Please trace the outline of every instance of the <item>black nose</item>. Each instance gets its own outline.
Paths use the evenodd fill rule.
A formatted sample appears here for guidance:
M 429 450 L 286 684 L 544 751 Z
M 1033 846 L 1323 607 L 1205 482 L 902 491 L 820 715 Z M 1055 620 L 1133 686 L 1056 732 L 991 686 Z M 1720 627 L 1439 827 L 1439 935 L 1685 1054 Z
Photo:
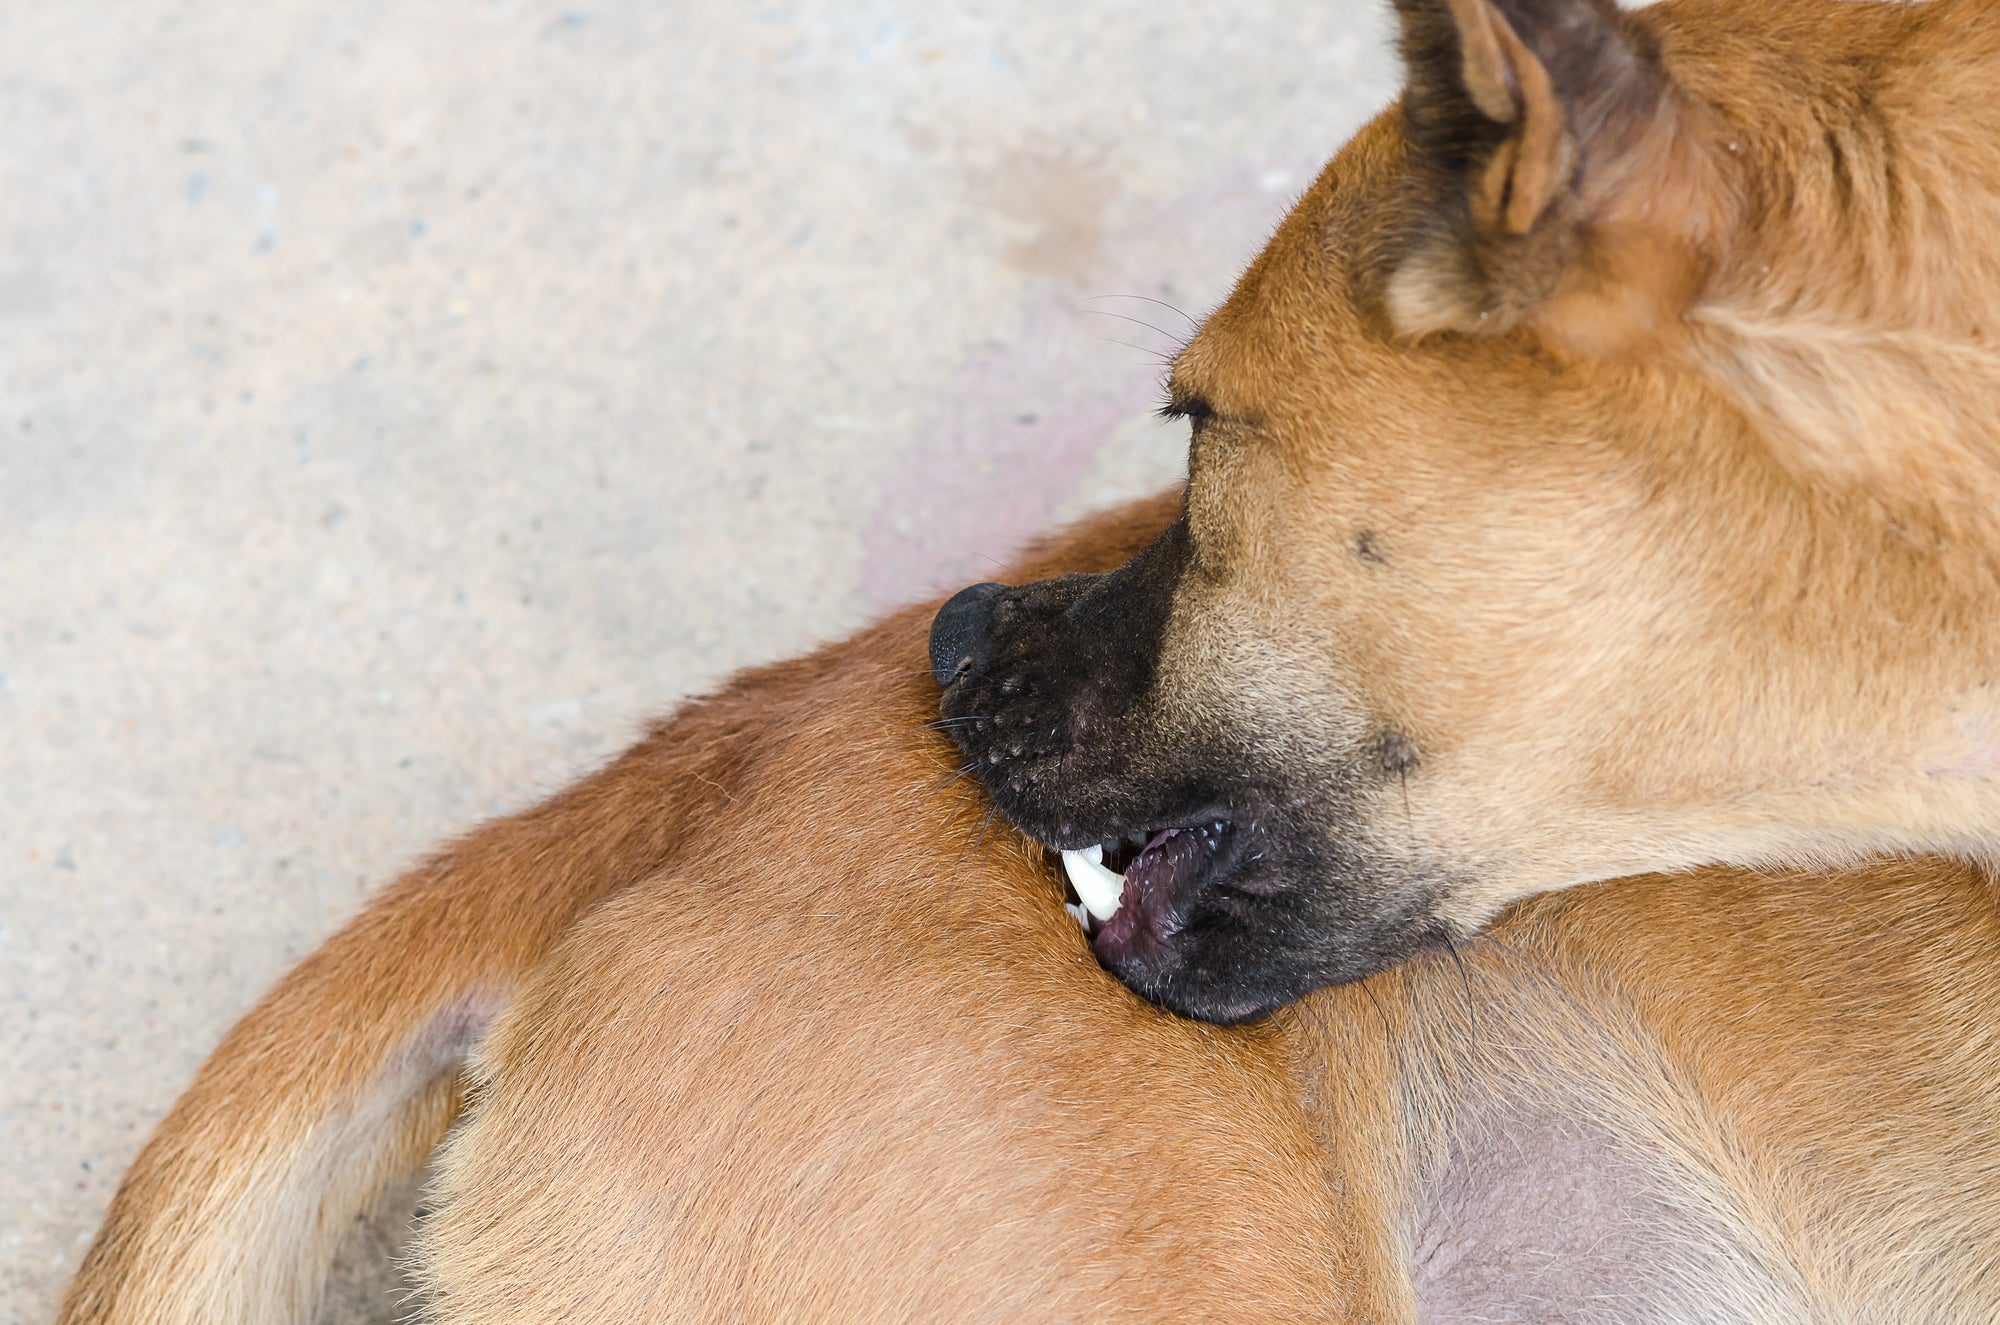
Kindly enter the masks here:
M 988 582 L 970 586 L 958 592 L 942 606 L 935 617 L 930 635 L 929 651 L 934 676 L 941 687 L 948 686 L 965 674 L 983 670 L 991 660 L 991 636 L 992 602 L 1007 586 Z

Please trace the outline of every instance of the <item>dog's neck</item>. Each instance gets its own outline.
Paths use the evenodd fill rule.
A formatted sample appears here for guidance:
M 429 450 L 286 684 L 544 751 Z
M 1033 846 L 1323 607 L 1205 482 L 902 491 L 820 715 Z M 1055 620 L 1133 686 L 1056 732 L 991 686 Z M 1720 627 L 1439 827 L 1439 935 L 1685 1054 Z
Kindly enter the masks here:
M 1885 850 L 1942 850 L 2000 861 L 2000 462 L 2000 140 L 1963 130 L 1987 119 L 2000 26 L 1972 5 L 1859 7 L 1848 23 L 1814 27 L 1797 63 L 1763 72 L 1792 95 L 1733 85 L 1695 87 L 1722 119 L 1741 215 L 1709 285 L 1687 314 L 1679 359 L 1740 412 L 1746 430 L 1781 470 L 1741 512 L 1745 544 L 1771 550 L 1742 572 L 1756 580 L 1741 601 L 1769 604 L 1738 631 L 1736 662 L 1763 680 L 1732 724 L 1747 738 L 1733 753 L 1734 772 L 1756 786 L 1756 765 L 1789 740 L 1805 762 L 1751 795 L 1741 829 L 1718 825 L 1717 857 L 1739 861 L 1838 857 Z
M 1648 535 L 1660 547 L 1698 527 L 1724 547 L 1686 549 L 1659 562 L 1655 574 L 1720 580 L 1697 601 L 1726 605 L 1687 621 L 1658 647 L 1705 661 L 1715 681 L 1693 712 L 1663 713 L 1653 728 L 1642 719 L 1637 751 L 1676 752 L 1674 759 L 1638 758 L 1641 782 L 1626 805 L 1702 806 L 1709 838 L 1679 859 L 1635 858 L 1634 868 L 1678 868 L 1711 860 L 1750 865 L 1837 863 L 1885 853 L 1940 852 L 2000 864 L 2000 504 L 1974 508 L 1982 493 L 2000 503 L 2000 477 L 1988 466 L 1939 498 L 1945 465 L 1907 475 L 1904 484 L 1869 483 L 1861 475 L 1814 475 L 1771 460 L 1761 431 L 1729 457 L 1689 457 L 1733 495 L 1724 524 L 1703 523 L 1701 511 L 1661 511 Z M 1643 843 L 1650 833 L 1620 834 Z

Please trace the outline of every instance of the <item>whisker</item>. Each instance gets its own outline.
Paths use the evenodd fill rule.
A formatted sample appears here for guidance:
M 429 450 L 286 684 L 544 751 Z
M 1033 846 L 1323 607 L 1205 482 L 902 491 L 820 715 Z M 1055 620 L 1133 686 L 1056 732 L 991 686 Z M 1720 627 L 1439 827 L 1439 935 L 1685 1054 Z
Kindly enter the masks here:
M 991 720 L 990 715 L 965 715 L 957 717 L 945 717 L 923 724 L 923 729 L 930 730 L 940 730 L 953 725 Z
M 936 783 L 918 804 L 920 810 L 942 792 L 975 771 L 979 765 L 979 760 L 972 760 L 946 776 Z
M 1550 968 L 1537 957 L 1520 949 L 1500 938 L 1488 930 L 1480 929 L 1466 936 L 1472 943 L 1484 943 L 1498 948 L 1524 967 L 1554 987 L 1561 988 L 1561 983 Z
M 1389 1017 L 1372 980 L 1363 980 L 1360 985 L 1363 992 L 1367 994 L 1382 1023 L 1385 1039 L 1393 1041 L 1393 1031 Z
M 1528 973 L 1587 1029 L 1611 1042 L 1617 1042 L 1618 1033 L 1607 1020 L 1604 1007 L 1578 996 L 1573 987 L 1562 979 L 1553 968 L 1533 953 L 1524 951 L 1484 929 L 1467 936 L 1474 942 L 1489 944 L 1499 949 Z
M 1107 310 L 1086 309 L 1080 311 L 1093 315 L 1123 320 L 1153 331 L 1174 343 L 1177 351 L 1186 347 L 1186 339 L 1147 321 Z
M 1477 1040 L 1477 1014 L 1468 974 L 1457 945 L 1450 934 L 1446 932 L 1444 936 L 1448 951 L 1459 973 L 1466 1004 L 1468 1020 L 1468 1035 L 1470 1039 Z
M 1191 328 L 1198 330 L 1200 326 L 1199 321 L 1172 303 L 1154 297 L 1132 294 L 1109 294 L 1105 295 L 1090 296 L 1079 302 L 1089 302 L 1093 300 L 1118 299 L 1130 299 L 1150 303 L 1168 310 L 1188 322 Z
M 1164 356 L 1156 349 L 1140 345 L 1114 337 L 1100 337 L 1095 338 L 1101 341 L 1127 347 L 1146 355 L 1163 368 L 1171 366 L 1171 358 Z
M 999 815 L 998 806 L 990 806 L 982 821 L 978 834 L 969 850 L 971 854 L 976 853 L 983 845 L 984 838 Z
M 1468 936 L 1472 942 L 1488 944 L 1499 949 L 1544 984 L 1546 988 L 1558 995 L 1562 1001 L 1595 1023 L 1599 1020 L 1596 1011 L 1574 996 L 1573 992 L 1546 963 L 1536 956 L 1513 945 L 1487 930 L 1482 929 Z
M 946 881 L 946 890 L 942 905 L 942 927 L 945 932 L 949 932 L 951 925 L 952 904 L 959 874 L 963 872 L 968 858 L 976 854 L 999 812 L 997 805 L 989 805 L 987 812 L 982 818 L 978 832 L 973 842 L 961 848 Z

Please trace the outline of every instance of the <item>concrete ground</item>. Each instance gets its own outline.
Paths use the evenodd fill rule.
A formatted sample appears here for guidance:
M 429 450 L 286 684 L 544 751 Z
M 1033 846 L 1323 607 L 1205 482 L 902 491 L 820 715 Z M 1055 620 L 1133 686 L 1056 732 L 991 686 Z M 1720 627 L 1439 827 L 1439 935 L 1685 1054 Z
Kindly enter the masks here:
M 226 1025 L 381 882 L 446 833 L 533 800 L 621 746 L 647 717 L 744 664 L 801 650 L 911 596 L 976 577 L 1034 529 L 1174 476 L 1183 435 L 1150 420 L 1163 352 L 1217 298 L 1321 159 L 1394 88 L 1380 0 L 737 3 L 390 3 L 386 0 L 77 0 L 0 6 L 0 969 L 0 1321 L 45 1322 L 124 1165 Z M 362 1272 L 332 1318 L 387 1318 L 381 1283 Z M 394 1215 L 355 1245 L 362 1265 L 401 1227 Z

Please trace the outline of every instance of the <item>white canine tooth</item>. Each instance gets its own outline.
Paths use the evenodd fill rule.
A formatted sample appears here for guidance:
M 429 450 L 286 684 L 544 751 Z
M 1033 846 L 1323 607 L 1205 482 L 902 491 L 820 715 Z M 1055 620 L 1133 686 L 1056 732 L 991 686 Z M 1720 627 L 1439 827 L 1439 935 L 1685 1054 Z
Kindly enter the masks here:
M 1101 921 L 1107 920 L 1119 910 L 1125 878 L 1102 864 L 1102 846 L 1094 845 L 1080 851 L 1063 850 L 1062 858 L 1069 880 L 1089 914 Z
M 1065 909 L 1076 921 L 1082 927 L 1088 932 L 1089 918 L 1087 911 L 1079 904 L 1064 903 Z

